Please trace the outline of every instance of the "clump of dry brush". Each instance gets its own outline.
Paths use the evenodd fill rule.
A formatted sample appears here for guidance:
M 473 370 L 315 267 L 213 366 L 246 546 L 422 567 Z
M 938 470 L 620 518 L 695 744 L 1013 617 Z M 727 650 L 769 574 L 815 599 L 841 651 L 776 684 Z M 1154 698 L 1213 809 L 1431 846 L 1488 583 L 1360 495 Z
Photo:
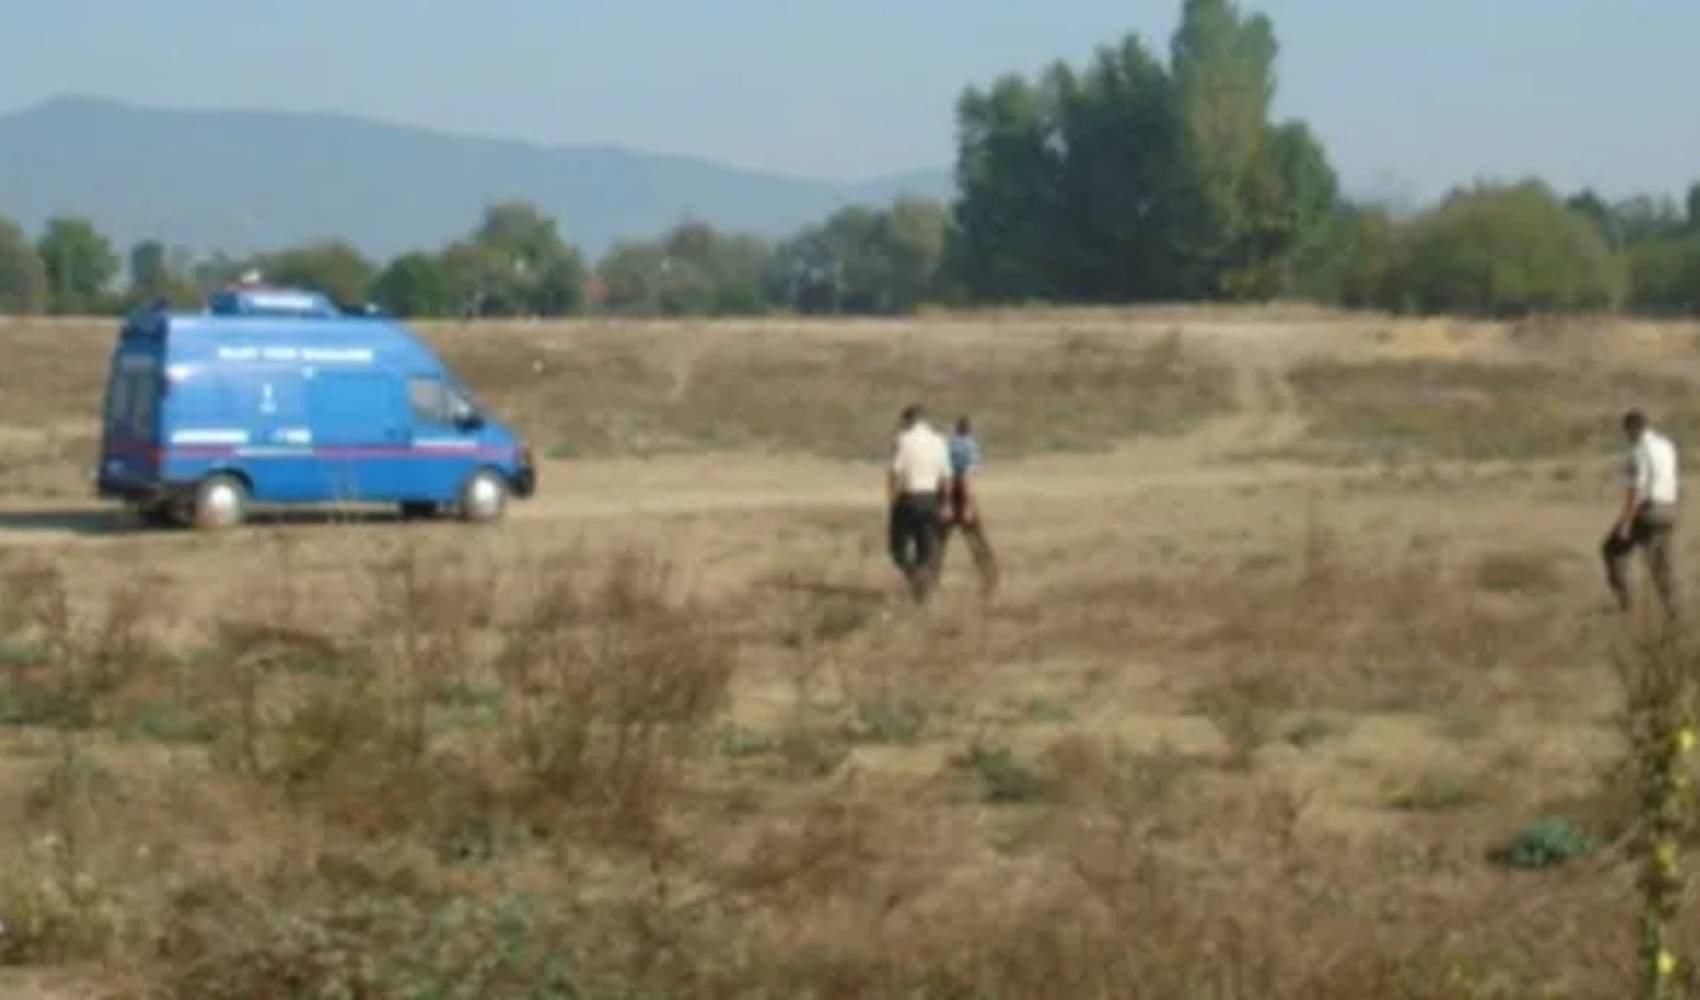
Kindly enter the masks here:
M 738 655 L 737 643 L 703 607 L 678 595 L 665 563 L 633 550 L 597 558 L 562 552 L 498 573 L 490 562 L 401 546 L 346 567 L 334 588 L 269 573 L 215 622 L 191 633 L 158 620 L 146 581 L 123 584 L 105 601 L 82 601 L 46 563 L 14 561 L 0 582 L 0 709 L 15 733 L 50 741 L 15 817 L 21 864 L 3 872 L 0 917 L 8 927 L 0 962 L 33 964 L 104 960 L 165 961 L 178 996 L 272 996 L 285 987 L 313 995 L 394 995 L 418 988 L 460 995 L 503 995 L 528 983 L 559 982 L 540 996 L 580 995 L 589 986 L 566 952 L 573 907 L 519 891 L 505 873 L 540 865 L 567 881 L 585 854 L 632 859 L 638 871 L 665 869 L 679 837 L 672 820 L 690 761 L 706 756 Z

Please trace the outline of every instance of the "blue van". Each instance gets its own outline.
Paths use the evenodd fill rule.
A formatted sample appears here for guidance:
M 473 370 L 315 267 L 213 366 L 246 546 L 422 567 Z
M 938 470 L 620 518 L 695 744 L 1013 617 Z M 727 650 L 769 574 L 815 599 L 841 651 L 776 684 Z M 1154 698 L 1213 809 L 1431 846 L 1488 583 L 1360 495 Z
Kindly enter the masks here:
M 242 286 L 212 294 L 203 313 L 175 314 L 158 307 L 138 311 L 123 323 L 110 361 L 97 480 L 99 496 L 124 500 L 150 522 L 225 528 L 242 523 L 252 504 L 394 504 L 411 517 L 451 510 L 470 521 L 487 522 L 503 515 L 510 497 L 531 497 L 537 484 L 534 459 L 511 430 L 490 418 L 423 341 L 400 324 L 377 314 L 349 314 L 315 292 Z

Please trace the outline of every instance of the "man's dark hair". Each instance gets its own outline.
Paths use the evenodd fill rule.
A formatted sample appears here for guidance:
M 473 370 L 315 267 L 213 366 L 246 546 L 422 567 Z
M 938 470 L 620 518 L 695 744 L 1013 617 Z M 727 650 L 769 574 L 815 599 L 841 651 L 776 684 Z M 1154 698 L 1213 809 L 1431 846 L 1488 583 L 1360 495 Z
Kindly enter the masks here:
M 919 404 L 911 404 L 903 409 L 900 414 L 900 423 L 906 427 L 912 425 L 924 416 L 924 408 Z
M 1638 434 L 1648 426 L 1648 420 L 1644 412 L 1639 409 L 1630 409 L 1622 416 L 1622 425 L 1625 431 L 1631 434 Z
M 971 420 L 968 416 L 964 415 L 958 418 L 956 425 L 956 431 L 958 434 L 965 435 L 970 433 L 972 428 Z

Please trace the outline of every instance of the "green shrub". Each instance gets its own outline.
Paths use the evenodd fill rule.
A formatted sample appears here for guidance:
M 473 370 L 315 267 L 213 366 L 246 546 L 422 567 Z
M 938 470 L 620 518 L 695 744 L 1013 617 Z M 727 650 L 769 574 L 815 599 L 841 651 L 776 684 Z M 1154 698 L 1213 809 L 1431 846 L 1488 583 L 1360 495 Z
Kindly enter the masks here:
M 1632 307 L 1639 312 L 1667 314 L 1685 314 L 1700 313 L 1700 234 L 1650 240 L 1634 246 L 1629 251 L 1630 299 Z
M 1490 184 L 1453 192 L 1436 208 L 1414 222 L 1404 236 L 1403 249 L 1393 279 L 1394 296 L 1421 312 L 1456 312 L 1510 317 L 1536 312 L 1592 311 L 1613 308 L 1622 298 L 1625 280 L 1622 264 L 1589 220 L 1565 207 L 1546 187 L 1533 181 L 1510 185 Z
M 175 700 L 154 700 L 142 704 L 135 712 L 124 732 L 127 737 L 145 739 L 166 743 L 207 743 L 216 740 L 221 732 L 221 723 L 197 712 L 192 708 Z
M 344 997 L 465 998 L 485 997 L 562 998 L 581 996 L 569 958 L 557 948 L 557 932 L 537 904 L 525 898 L 422 900 L 380 892 L 279 906 L 222 899 L 185 901 L 189 910 L 176 940 L 177 995 L 203 998 Z
M 722 730 L 719 739 L 719 750 L 724 756 L 735 759 L 762 755 L 774 751 L 776 744 L 776 740 L 764 733 L 735 726 L 730 726 Z
M 957 765 L 973 773 L 979 782 L 982 800 L 992 803 L 1020 803 L 1038 801 L 1045 797 L 1047 789 L 1044 779 L 1014 757 L 1013 753 L 1006 747 L 987 748 L 976 744 L 956 761 Z
M 1295 723 L 1285 734 L 1286 741 L 1291 745 L 1302 750 L 1308 750 L 1338 735 L 1341 729 L 1336 722 L 1323 718 L 1312 716 Z
M 1528 869 L 1554 867 L 1587 854 L 1593 849 L 1592 839 L 1565 818 L 1545 817 L 1525 828 L 1497 853 L 1496 860 L 1510 867 Z
M 886 744 L 913 744 L 918 738 L 927 724 L 928 712 L 926 706 L 912 699 L 882 697 L 864 701 L 858 705 L 856 720 L 849 735 L 853 741 Z
M 1424 776 L 1410 788 L 1394 797 L 1390 805 L 1402 811 L 1425 812 L 1436 812 L 1449 811 L 1466 807 L 1476 800 L 1477 795 L 1467 782 L 1455 776 L 1436 774 L 1429 774 Z
M 25 668 L 40 665 L 48 659 L 51 653 L 38 643 L 15 637 L 0 637 L 0 668 Z

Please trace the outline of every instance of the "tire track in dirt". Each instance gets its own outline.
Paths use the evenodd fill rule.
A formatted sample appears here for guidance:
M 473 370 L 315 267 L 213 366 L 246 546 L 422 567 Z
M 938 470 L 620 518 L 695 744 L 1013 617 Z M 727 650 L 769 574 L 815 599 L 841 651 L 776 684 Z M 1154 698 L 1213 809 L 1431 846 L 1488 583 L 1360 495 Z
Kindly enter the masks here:
M 1299 441 L 1308 429 L 1280 346 L 1237 337 L 1231 341 L 1212 344 L 1216 356 L 1231 368 L 1233 397 L 1238 411 L 1214 419 L 1186 438 L 1195 448 L 1195 460 L 1201 463 L 1233 459 L 1236 455 L 1275 453 Z
M 1096 502 L 1134 497 L 1153 490 L 1226 490 L 1332 484 L 1375 475 L 1374 469 L 1315 465 L 1272 457 L 1303 438 L 1308 428 L 1287 370 L 1294 352 L 1278 338 L 1207 334 L 1203 339 L 1232 370 L 1236 409 L 1179 436 L 1137 438 L 1106 454 L 1045 455 L 985 469 L 981 491 L 989 504 Z M 798 458 L 733 454 L 685 456 L 655 460 L 609 459 L 544 463 L 539 495 L 511 506 L 508 517 L 523 529 L 547 523 L 813 509 L 881 509 L 884 503 L 879 467 Z M 127 530 L 121 512 L 96 500 L 0 499 L 0 547 L 108 544 L 117 541 L 177 544 L 181 533 Z M 688 393 L 695 365 L 717 342 L 713 332 L 696 329 L 672 357 L 673 399 Z M 383 520 L 374 520 L 372 530 L 396 530 Z
M 789 510 L 880 508 L 883 503 L 877 468 L 756 458 L 727 458 L 726 475 L 719 477 L 699 459 L 643 463 L 640 469 L 627 462 L 547 463 L 539 495 L 510 505 L 508 519 L 521 526 L 553 522 Z M 1110 455 L 1053 457 L 1010 463 L 987 475 L 982 490 L 987 502 L 996 506 L 1034 502 L 1100 502 L 1163 489 L 1228 489 L 1277 486 L 1349 477 L 1355 470 L 1272 464 L 1267 462 L 1208 465 L 1199 460 L 1211 450 L 1187 439 L 1127 447 Z M 146 541 L 169 545 L 185 536 L 180 532 L 152 532 L 131 527 L 120 508 L 93 500 L 52 500 L 0 500 L 0 547 L 36 547 Z M 366 526 L 374 530 L 406 530 L 382 517 Z M 333 522 L 336 514 L 326 511 L 321 517 L 290 516 L 290 521 Z

